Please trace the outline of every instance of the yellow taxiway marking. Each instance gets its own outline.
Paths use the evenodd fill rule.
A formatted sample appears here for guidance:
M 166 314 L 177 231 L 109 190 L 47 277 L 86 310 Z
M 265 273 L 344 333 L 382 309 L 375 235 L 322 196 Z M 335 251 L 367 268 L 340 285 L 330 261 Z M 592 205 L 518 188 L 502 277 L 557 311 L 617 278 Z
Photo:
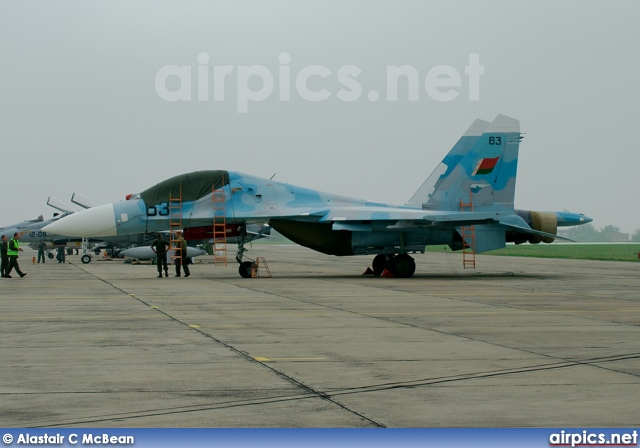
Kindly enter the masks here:
M 261 362 L 268 362 L 289 361 L 317 361 L 324 360 L 327 358 L 274 358 L 258 357 L 254 357 L 255 360 Z

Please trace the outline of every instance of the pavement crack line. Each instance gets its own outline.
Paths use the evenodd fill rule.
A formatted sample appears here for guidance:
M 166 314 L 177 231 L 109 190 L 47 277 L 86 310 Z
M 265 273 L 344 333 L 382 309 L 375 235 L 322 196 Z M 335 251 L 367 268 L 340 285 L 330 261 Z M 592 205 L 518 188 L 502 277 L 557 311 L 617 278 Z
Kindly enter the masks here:
M 350 408 L 344 404 L 339 402 L 326 393 L 317 390 L 309 386 L 264 362 L 257 360 L 245 352 L 214 336 L 199 329 L 191 326 L 185 322 L 173 316 L 167 312 L 157 307 L 153 307 L 149 303 L 133 294 L 128 292 L 105 279 L 85 269 L 81 266 L 73 264 L 78 268 L 115 289 L 147 306 L 155 311 L 164 315 L 171 320 L 184 326 L 190 330 L 194 331 L 224 347 L 242 357 L 246 360 L 255 363 L 271 371 L 271 372 L 284 379 L 313 396 L 329 402 L 341 408 L 347 412 L 367 421 L 375 427 L 386 427 L 385 425 L 370 418 Z
M 441 377 L 429 378 L 400 382 L 381 383 L 349 388 L 334 388 L 326 395 L 335 396 L 341 396 L 389 391 L 393 390 L 418 388 L 463 381 L 478 380 L 539 371 L 546 371 L 569 368 L 579 366 L 583 362 L 556 362 L 558 363 L 536 365 L 517 368 L 464 374 Z M 202 404 L 125 412 L 98 416 L 91 416 L 79 421 L 49 421 L 44 427 L 71 426 L 80 424 L 101 423 L 117 420 L 127 420 L 157 416 L 189 413 L 251 406 L 314 399 L 318 398 L 310 395 L 282 395 L 267 398 L 225 401 L 213 404 Z M 640 353 L 624 355 L 619 355 L 608 357 L 592 358 L 589 362 L 613 362 L 623 359 L 640 359 Z M 108 393 L 106 392 L 90 392 L 94 393 Z M 72 392 L 76 393 L 88 393 L 86 392 Z
M 409 323 L 399 321 L 389 317 L 375 316 L 325 304 L 320 304 L 310 301 L 298 298 L 288 296 L 245 286 L 240 286 L 232 282 L 222 282 L 252 291 L 275 296 L 319 307 L 348 313 L 363 317 L 385 321 L 400 325 L 427 331 L 432 331 L 440 334 L 462 338 L 470 341 L 479 342 L 498 347 L 522 352 L 568 363 L 578 364 L 606 370 L 625 375 L 640 377 L 640 374 L 624 371 L 602 366 L 595 362 L 573 360 L 521 348 L 512 347 L 507 345 L 470 337 Z M 402 291 L 374 286 L 370 287 L 378 289 L 411 295 L 417 295 L 412 291 Z M 433 296 L 435 297 L 465 302 L 470 302 L 459 298 L 451 298 L 443 295 Z M 332 280 L 318 279 L 321 281 L 330 281 L 335 284 L 336 280 Z M 520 309 L 516 307 L 505 307 L 507 308 Z M 617 325 L 624 325 L 619 323 L 614 323 Z M 627 356 L 625 354 L 616 356 Z M 495 306 L 493 305 L 483 304 L 489 306 Z
M 621 354 L 608 357 L 583 360 L 567 359 L 533 351 L 447 332 L 418 325 L 399 321 L 389 317 L 375 316 L 329 305 L 316 303 L 311 301 L 263 290 L 234 282 L 217 279 L 208 279 L 258 293 L 270 295 L 322 308 L 353 314 L 361 317 L 380 320 L 417 329 L 436 332 L 444 335 L 459 337 L 465 339 L 547 358 L 556 362 L 549 364 L 544 364 L 493 372 L 474 372 L 464 375 L 442 378 L 420 379 L 399 383 L 375 384 L 353 388 L 331 390 L 326 392 L 318 391 L 268 364 L 255 359 L 244 352 L 216 337 L 197 328 L 192 327 L 159 308 L 155 307 L 153 309 L 179 324 L 183 325 L 209 339 L 243 357 L 249 361 L 257 363 L 290 382 L 313 396 L 330 402 L 378 427 L 386 427 L 382 424 L 375 421 L 337 401 L 336 396 L 373 392 L 403 388 L 415 388 L 451 382 L 468 381 L 486 378 L 520 374 L 541 371 L 564 369 L 579 366 L 587 366 L 606 370 L 626 375 L 636 376 L 640 375 L 607 367 L 600 365 L 609 362 L 640 358 L 640 354 Z M 150 307 L 150 304 L 117 286 L 105 279 L 85 270 L 88 273 L 126 295 Z M 376 289 L 412 295 L 417 292 L 398 290 L 376 286 L 369 286 Z M 467 300 L 440 295 L 436 297 L 465 302 Z M 320 279 L 318 280 L 336 282 L 336 280 Z
M 319 397 L 308 395 L 279 396 L 261 399 L 241 400 L 237 400 L 225 402 L 193 405 L 188 406 L 151 409 L 87 417 L 86 419 L 73 421 L 60 421 L 50 422 L 37 426 L 55 427 L 76 426 L 80 424 L 90 424 L 110 422 L 120 420 L 129 420 L 159 416 L 165 416 L 199 412 L 220 410 L 269 404 L 307 400 L 317 399 Z

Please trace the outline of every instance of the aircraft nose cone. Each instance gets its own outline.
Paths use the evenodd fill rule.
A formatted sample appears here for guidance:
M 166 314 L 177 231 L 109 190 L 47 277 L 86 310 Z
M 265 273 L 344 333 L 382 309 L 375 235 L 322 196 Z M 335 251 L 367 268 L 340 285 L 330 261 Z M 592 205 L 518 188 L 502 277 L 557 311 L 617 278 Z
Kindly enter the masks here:
M 82 237 L 115 236 L 117 233 L 113 204 L 108 204 L 96 207 L 77 212 L 72 214 L 46 226 L 42 230 L 50 233 L 67 236 Z
M 556 212 L 557 224 L 559 226 L 573 226 L 585 224 L 591 222 L 593 219 L 581 213 L 563 212 Z
M 592 222 L 593 220 L 592 218 L 587 216 L 583 214 L 580 214 L 581 218 L 581 222 L 586 224 Z

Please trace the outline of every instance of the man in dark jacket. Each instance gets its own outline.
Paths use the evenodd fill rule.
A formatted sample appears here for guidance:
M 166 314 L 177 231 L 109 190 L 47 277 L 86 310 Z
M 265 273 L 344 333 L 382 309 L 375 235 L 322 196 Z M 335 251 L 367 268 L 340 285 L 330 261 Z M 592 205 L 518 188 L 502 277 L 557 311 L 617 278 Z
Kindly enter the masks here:
M 161 233 L 159 233 L 156 240 L 151 244 L 151 248 L 157 255 L 156 260 L 156 264 L 158 272 L 158 278 L 162 278 L 162 269 L 164 269 L 165 277 L 168 277 L 167 256 L 167 252 L 169 248 L 170 243 L 164 240 Z
M 38 261 L 36 262 L 40 263 L 42 259 L 42 263 L 45 263 L 45 253 L 46 243 L 41 241 L 42 242 L 39 242 L 37 246 L 38 248 Z
M 58 261 L 58 263 L 66 263 L 65 246 L 60 245 L 60 246 L 57 247 L 57 255 L 56 257 Z
M 187 242 L 183 237 L 181 232 L 176 232 L 176 247 L 174 248 L 176 251 L 175 265 L 176 267 L 176 277 L 181 277 L 181 265 L 184 272 L 184 277 L 190 277 L 190 272 L 187 260 Z
M 8 257 L 8 243 L 6 235 L 2 235 L 0 245 L 1 264 L 0 265 L 1 277 L 3 278 L 7 277 L 6 272 L 8 269 L 9 260 Z

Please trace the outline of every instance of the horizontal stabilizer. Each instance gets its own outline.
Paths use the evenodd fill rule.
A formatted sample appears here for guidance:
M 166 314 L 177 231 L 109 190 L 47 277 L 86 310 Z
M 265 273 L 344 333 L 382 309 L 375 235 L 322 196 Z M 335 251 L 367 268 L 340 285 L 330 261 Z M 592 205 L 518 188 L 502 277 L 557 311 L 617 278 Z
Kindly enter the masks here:
M 539 231 L 530 228 L 502 222 L 501 221 L 500 225 L 522 233 L 539 236 L 547 238 L 555 239 L 559 239 L 571 242 L 576 242 L 568 238 L 562 237 L 555 234 Z

